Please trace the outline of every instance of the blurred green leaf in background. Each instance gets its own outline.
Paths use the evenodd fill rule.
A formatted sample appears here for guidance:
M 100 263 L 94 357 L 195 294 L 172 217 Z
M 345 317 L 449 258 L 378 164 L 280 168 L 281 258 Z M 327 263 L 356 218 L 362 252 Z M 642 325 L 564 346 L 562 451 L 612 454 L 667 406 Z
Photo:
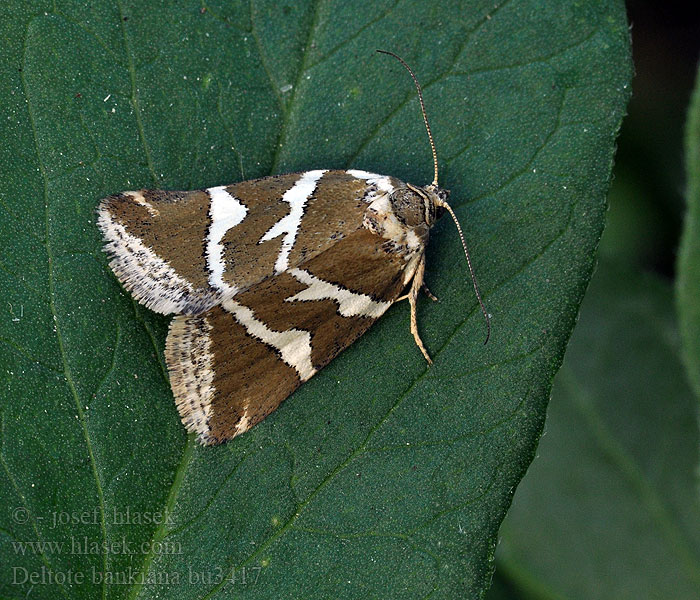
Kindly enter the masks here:
M 502 571 L 533 598 L 606 599 L 633 598 L 697 598 L 700 587 L 700 506 L 698 502 L 696 472 L 698 456 L 697 403 L 685 377 L 680 351 L 671 286 L 651 276 L 641 276 L 627 269 L 601 264 L 586 298 L 578 325 L 557 378 L 538 456 L 520 486 L 504 525 L 498 554 Z
M 696 395 L 700 400 L 700 76 L 689 107 L 686 135 L 687 205 L 685 225 L 681 241 L 678 269 L 677 302 L 680 326 L 682 334 L 684 356 L 689 378 L 695 390 Z
M 6 598 L 479 598 L 490 585 L 498 529 L 541 436 L 550 390 L 592 271 L 603 226 L 616 135 L 630 95 L 629 27 L 621 0 L 542 0 L 419 2 L 128 2 L 124 0 L 11 2 L 2 4 L 0 187 L 0 596 Z M 108 194 L 135 188 L 193 189 L 305 168 L 364 168 L 423 185 L 431 175 L 430 155 L 414 89 L 400 65 L 374 53 L 377 46 L 397 52 L 414 67 L 423 84 L 440 158 L 441 176 L 465 229 L 495 331 L 484 348 L 484 327 L 452 223 L 437 224 L 428 254 L 428 285 L 442 301 L 420 305 L 421 331 L 436 364 L 428 369 L 408 332 L 408 306 L 396 305 L 370 332 L 251 432 L 219 448 L 200 448 L 179 424 L 162 359 L 167 321 L 136 304 L 110 274 L 93 216 L 97 201 Z

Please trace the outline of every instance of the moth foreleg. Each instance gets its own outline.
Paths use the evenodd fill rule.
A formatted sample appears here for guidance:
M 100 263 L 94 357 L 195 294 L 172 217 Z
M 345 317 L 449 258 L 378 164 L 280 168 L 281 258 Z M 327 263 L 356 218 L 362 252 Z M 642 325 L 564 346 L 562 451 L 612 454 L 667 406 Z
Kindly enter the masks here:
M 410 329 L 416 343 L 429 365 L 433 363 L 419 335 L 417 323 L 417 300 L 420 289 L 424 286 L 425 256 L 423 255 L 420 259 L 413 278 L 411 288 L 408 297 L 411 310 L 410 323 Z

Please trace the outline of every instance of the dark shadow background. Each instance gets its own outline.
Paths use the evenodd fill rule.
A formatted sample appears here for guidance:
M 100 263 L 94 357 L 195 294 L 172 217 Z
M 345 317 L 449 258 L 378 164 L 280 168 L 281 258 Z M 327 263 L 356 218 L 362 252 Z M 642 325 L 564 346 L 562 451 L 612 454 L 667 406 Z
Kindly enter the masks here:
M 600 250 L 602 257 L 625 261 L 670 278 L 674 276 L 676 254 L 684 209 L 683 131 L 686 112 L 694 80 L 700 45 L 700 21 L 697 16 L 700 5 L 694 2 L 634 0 L 627 2 L 628 16 L 631 27 L 633 57 L 636 71 L 633 81 L 633 93 L 619 138 L 614 177 L 609 199 L 610 205 L 609 220 Z

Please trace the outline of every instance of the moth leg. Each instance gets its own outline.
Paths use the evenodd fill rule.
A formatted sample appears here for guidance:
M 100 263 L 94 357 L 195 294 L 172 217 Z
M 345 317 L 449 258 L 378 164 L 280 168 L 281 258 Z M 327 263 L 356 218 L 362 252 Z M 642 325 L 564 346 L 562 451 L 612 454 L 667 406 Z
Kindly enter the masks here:
M 425 283 L 422 283 L 421 287 L 424 292 L 432 301 L 437 302 L 438 298 L 431 292 Z
M 411 332 L 418 347 L 422 353 L 429 365 L 434 364 L 428 353 L 419 335 L 417 323 L 417 302 L 418 294 L 423 284 L 425 265 L 425 257 L 423 256 L 420 260 L 413 278 L 411 288 L 408 297 L 411 310 L 410 325 Z
M 421 286 L 423 291 L 431 300 L 435 302 L 440 301 L 429 289 L 424 282 Z M 409 293 L 399 297 L 393 302 L 398 302 L 409 298 Z

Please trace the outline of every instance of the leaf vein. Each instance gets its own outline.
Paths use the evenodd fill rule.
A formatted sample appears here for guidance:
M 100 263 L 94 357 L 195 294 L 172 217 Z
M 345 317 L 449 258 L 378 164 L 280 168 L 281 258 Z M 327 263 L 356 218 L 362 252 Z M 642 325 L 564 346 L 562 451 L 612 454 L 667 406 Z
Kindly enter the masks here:
M 169 490 L 164 506 L 164 516 L 159 525 L 154 531 L 151 537 L 148 553 L 144 555 L 144 559 L 139 571 L 139 575 L 134 580 L 135 582 L 129 593 L 128 598 L 133 600 L 137 597 L 144 583 L 147 579 L 146 575 L 148 572 L 153 561 L 157 555 L 155 551 L 160 541 L 167 537 L 168 516 L 173 513 L 177 498 L 183 484 L 187 470 L 192 460 L 196 438 L 196 434 L 188 434 L 181 458 L 178 464 L 174 474 L 173 482 Z
M 5 412 L 4 410 L 0 412 L 0 463 L 15 492 L 22 502 L 22 507 L 31 518 L 31 524 L 39 544 L 38 553 L 42 562 L 51 573 L 57 572 L 53 568 L 44 551 L 45 546 L 37 525 L 35 516 L 29 507 L 25 496 L 20 489 L 15 479 L 10 470 L 5 457 Z M 62 593 L 66 598 L 70 598 L 63 582 L 58 580 L 59 587 Z
M 123 9 L 121 0 L 117 0 L 117 5 L 119 12 L 119 21 L 122 33 L 131 89 L 130 102 L 133 108 L 140 140 L 144 151 L 148 168 L 155 184 L 159 185 L 159 178 L 155 170 L 150 147 L 147 141 L 140 107 L 138 88 L 136 82 L 136 71 L 126 28 Z
M 273 158 L 271 165 L 270 174 L 275 174 L 278 168 L 282 149 L 286 144 L 290 122 L 293 114 L 298 92 L 303 76 L 306 71 L 313 39 L 319 24 L 319 16 L 321 0 L 313 0 L 313 14 L 312 21 L 310 26 L 296 79 L 291 91 L 291 96 L 288 102 L 288 110 L 283 113 L 283 121 L 279 133 Z
M 373 25 L 381 21 L 391 14 L 398 5 L 401 0 L 395 0 L 388 8 L 373 19 L 369 21 L 362 26 L 354 33 L 346 39 L 329 50 L 314 63 L 310 64 L 308 68 L 309 70 L 325 62 L 333 55 L 361 35 L 365 31 Z
M 28 48 L 29 30 L 34 19 L 28 22 L 24 36 L 22 52 L 22 70 L 20 74 L 23 93 L 26 101 L 28 122 L 32 133 L 34 150 L 43 184 L 44 210 L 46 249 L 48 264 L 49 305 L 55 326 L 55 331 L 65 379 L 75 404 L 79 421 L 85 441 L 97 493 L 100 511 L 100 525 L 105 547 L 107 542 L 104 494 L 88 427 L 83 409 L 71 371 L 66 349 L 61 331 L 61 325 L 55 302 L 54 262 L 51 244 L 51 222 L 49 208 L 48 174 L 41 153 L 36 121 L 33 111 L 33 105 L 26 76 L 26 65 Z M 102 554 L 104 570 L 107 574 L 107 554 L 103 549 Z M 106 582 L 102 589 L 102 596 L 106 599 Z

